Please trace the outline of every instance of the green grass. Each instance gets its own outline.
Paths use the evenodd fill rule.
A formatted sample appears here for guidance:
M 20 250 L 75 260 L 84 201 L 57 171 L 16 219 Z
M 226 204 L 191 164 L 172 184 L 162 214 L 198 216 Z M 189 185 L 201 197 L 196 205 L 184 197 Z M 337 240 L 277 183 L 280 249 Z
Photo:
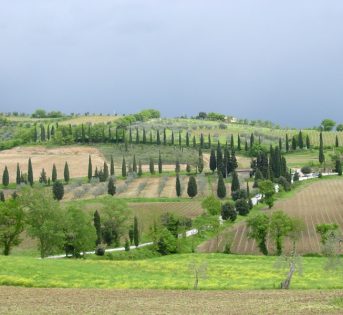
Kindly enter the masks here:
M 275 268 L 276 257 L 227 255 L 223 254 L 185 254 L 183 255 L 175 255 L 135 261 L 115 261 L 73 260 L 64 259 L 56 260 L 47 259 L 43 260 L 25 257 L 0 257 L 0 285 L 35 287 L 65 287 L 88 288 L 132 288 L 175 289 L 192 289 L 194 278 L 189 266 L 192 261 L 207 265 L 206 279 L 200 279 L 199 285 L 200 289 L 269 289 L 278 288 L 286 273 L 286 269 L 279 270 Z M 295 274 L 292 283 L 292 289 L 336 289 L 343 288 L 342 272 L 329 272 L 324 270 L 325 258 L 318 257 L 305 257 L 303 261 L 303 276 Z

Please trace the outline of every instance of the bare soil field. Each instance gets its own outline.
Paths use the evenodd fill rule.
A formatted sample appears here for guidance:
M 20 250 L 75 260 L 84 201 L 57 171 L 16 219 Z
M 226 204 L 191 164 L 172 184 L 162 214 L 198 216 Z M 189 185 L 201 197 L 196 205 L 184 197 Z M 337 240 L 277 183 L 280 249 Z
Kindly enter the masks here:
M 318 253 L 321 249 L 319 237 L 315 229 L 316 224 L 327 223 L 337 223 L 343 231 L 343 180 L 336 179 L 334 180 L 325 180 L 313 183 L 297 192 L 290 198 L 280 200 L 276 202 L 272 210 L 265 209 L 266 213 L 277 210 L 282 210 L 292 216 L 301 218 L 305 223 L 305 229 L 302 233 L 301 238 L 297 245 L 298 252 L 302 254 L 309 253 Z M 231 233 L 233 233 L 233 242 L 231 248 L 232 253 L 258 254 L 259 252 L 255 241 L 248 238 L 249 230 L 245 222 L 241 222 L 235 225 Z M 223 250 L 227 240 L 228 231 L 217 238 L 207 241 L 199 246 L 199 251 L 210 252 L 217 248 L 217 242 L 219 250 Z M 273 252 L 274 248 L 274 244 L 269 241 L 267 244 L 270 251 Z M 285 246 L 286 250 L 290 249 L 290 243 L 286 241 Z
M 63 179 L 63 173 L 65 162 L 68 162 L 71 178 L 86 177 L 88 168 L 88 159 L 90 154 L 92 158 L 93 170 L 97 167 L 103 167 L 104 159 L 99 150 L 95 148 L 82 146 L 70 146 L 54 148 L 47 148 L 43 146 L 35 146 L 33 147 L 18 147 L 8 150 L 0 151 L 0 174 L 2 174 L 4 167 L 7 166 L 9 170 L 10 182 L 15 182 L 16 176 L 16 169 L 18 162 L 23 173 L 27 173 L 28 165 L 28 159 L 31 157 L 34 175 L 34 180 L 37 181 L 43 167 L 47 173 L 47 177 L 51 177 L 52 167 L 55 163 L 57 170 L 58 178 Z
M 0 287 L 0 314 L 7 314 L 235 314 L 239 315 L 252 314 L 342 314 L 342 309 L 336 301 L 340 301 L 343 292 L 339 290 L 325 291 L 314 290 L 304 291 L 297 290 L 283 291 L 257 291 L 208 291 L 142 290 L 117 290 L 95 289 L 57 289 L 9 287 Z

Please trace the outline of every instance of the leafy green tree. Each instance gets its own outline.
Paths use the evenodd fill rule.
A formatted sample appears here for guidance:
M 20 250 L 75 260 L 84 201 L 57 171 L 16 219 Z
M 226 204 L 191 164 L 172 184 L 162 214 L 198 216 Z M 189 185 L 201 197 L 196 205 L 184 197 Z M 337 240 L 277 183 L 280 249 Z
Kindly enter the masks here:
M 217 198 L 212 195 L 207 197 L 201 203 L 202 208 L 206 210 L 210 215 L 219 215 L 221 211 L 221 203 Z
M 172 234 L 167 228 L 163 228 L 163 229 L 158 230 L 157 235 L 153 238 L 157 238 L 155 244 L 157 252 L 158 252 L 162 255 L 166 255 L 174 253 L 177 251 L 177 243 L 176 239 Z
M 336 124 L 336 122 L 331 119 L 324 119 L 321 123 L 321 124 L 320 128 L 321 127 L 323 131 L 331 131 Z
M 320 241 L 321 243 L 324 247 L 325 249 L 325 246 L 330 239 L 331 238 L 339 231 L 339 227 L 337 224 L 333 223 L 331 224 L 317 224 L 316 227 L 316 231 L 320 236 L 321 240 Z
M 2 181 L 3 186 L 7 187 L 9 184 L 9 174 L 7 166 L 5 166 L 5 168 L 3 172 Z
M 91 156 L 89 155 L 88 170 L 88 181 L 90 182 L 92 178 L 92 163 Z
M 319 154 L 319 161 L 321 165 L 325 162 L 324 147 L 323 143 L 323 139 L 322 132 L 320 134 L 320 139 Z
M 64 171 L 64 181 L 67 183 L 69 183 L 70 179 L 69 167 L 67 162 L 65 162 Z
M 113 176 L 114 176 L 115 172 L 114 163 L 113 157 L 111 154 L 110 170 L 110 175 Z
M 13 246 L 18 246 L 21 242 L 20 236 L 24 229 L 25 223 L 25 214 L 22 208 L 18 203 L 17 200 L 9 200 L 5 202 L 0 202 L 0 245 L 3 249 L 3 254 L 7 256 L 10 252 Z
M 237 201 L 236 199 L 235 206 L 236 210 L 240 215 L 244 216 L 248 214 L 249 212 L 249 206 L 246 199 L 238 199 Z
M 276 211 L 272 213 L 270 220 L 270 234 L 273 239 L 274 239 L 276 247 L 276 253 L 279 257 L 282 253 L 283 249 L 283 245 L 284 239 L 289 233 L 292 229 L 292 221 L 290 217 L 282 211 Z
M 252 217 L 247 220 L 248 226 L 250 228 L 249 237 L 250 238 L 255 240 L 260 250 L 264 255 L 268 255 L 268 250 L 266 242 L 267 242 L 267 238 L 269 230 L 269 224 L 270 220 L 268 216 L 264 213 L 260 213 Z
M 235 171 L 233 172 L 232 173 L 232 179 L 231 188 L 231 192 L 233 192 L 239 189 L 240 189 L 240 185 L 237 172 Z
M 86 251 L 93 248 L 96 241 L 97 237 L 96 231 L 94 227 L 91 223 L 91 219 L 85 212 L 80 209 L 76 207 L 69 207 L 66 212 L 66 215 L 64 229 L 65 238 L 64 247 L 66 255 L 71 254 L 75 257 L 80 257 L 82 252 L 84 257 Z
M 52 177 L 51 175 L 52 182 L 56 182 L 57 180 L 57 170 L 55 164 L 53 164 L 52 173 Z
M 336 131 L 340 132 L 343 131 L 343 124 L 338 124 L 336 127 Z
M 176 177 L 176 193 L 177 197 L 180 197 L 181 195 L 181 187 L 179 175 L 177 172 Z
M 28 181 L 31 186 L 33 186 L 34 182 L 33 175 L 33 170 L 32 165 L 31 158 L 29 158 L 28 163 Z
M 264 181 L 260 181 L 258 186 L 259 188 L 260 193 L 263 195 L 263 201 L 270 207 L 268 208 L 272 208 L 274 204 L 274 200 L 275 190 L 274 184 L 272 181 L 268 180 L 262 180 Z
M 136 247 L 140 246 L 139 245 L 140 239 L 140 235 L 138 225 L 138 220 L 136 216 L 134 217 L 133 232 L 133 242 Z
M 101 218 L 99 212 L 96 210 L 94 213 L 93 219 L 93 223 L 96 231 L 96 236 L 97 236 L 95 244 L 97 245 L 101 244 L 102 240 L 102 235 L 101 222 Z
M 21 173 L 19 163 L 17 163 L 16 176 L 16 184 L 19 185 L 21 184 Z
M 195 177 L 191 175 L 189 178 L 188 184 L 187 191 L 188 196 L 192 198 L 196 196 L 197 194 L 197 185 Z
M 59 181 L 55 181 L 52 188 L 54 198 L 59 201 L 63 199 L 64 193 L 64 188 L 63 184 Z
M 25 189 L 22 193 L 20 199 L 20 203 L 24 208 L 27 214 L 27 224 L 28 226 L 27 231 L 29 236 L 38 240 L 38 248 L 40 252 L 41 258 L 43 258 L 54 253 L 62 247 L 64 242 L 64 235 L 63 231 L 65 222 L 64 221 L 64 215 L 58 202 L 54 200 L 53 195 L 48 193 L 43 189 Z
M 228 220 L 232 221 L 232 222 L 236 220 L 237 216 L 237 212 L 233 203 L 231 202 L 226 202 L 226 203 L 222 205 L 221 210 L 221 216 L 223 220 Z
M 115 186 L 113 177 L 110 177 L 108 184 L 108 194 L 112 196 L 116 193 L 116 186 Z
M 217 196 L 221 199 L 225 198 L 226 196 L 226 188 L 223 177 L 222 173 L 220 173 L 218 177 L 217 190 Z
M 124 179 L 127 175 L 127 170 L 125 158 L 123 156 L 122 165 L 122 177 L 124 177 Z

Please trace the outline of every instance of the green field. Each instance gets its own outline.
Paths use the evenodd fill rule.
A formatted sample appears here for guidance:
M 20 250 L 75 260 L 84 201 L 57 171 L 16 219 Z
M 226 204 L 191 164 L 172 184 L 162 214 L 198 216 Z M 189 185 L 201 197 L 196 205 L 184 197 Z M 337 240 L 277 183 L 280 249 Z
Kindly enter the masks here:
M 181 289 L 192 289 L 194 281 L 193 269 L 189 267 L 193 261 L 207 266 L 206 279 L 199 279 L 199 289 L 271 289 L 278 288 L 288 269 L 276 269 L 274 265 L 278 258 L 274 257 L 254 256 L 245 256 L 218 254 L 184 254 L 153 258 L 148 260 L 128 261 L 80 260 L 70 260 L 62 259 L 58 260 L 46 259 L 42 260 L 28 257 L 0 257 L 0 285 L 35 287 L 58 287 L 81 288 L 110 288 Z M 295 274 L 291 287 L 295 289 L 343 289 L 343 277 L 341 271 L 327 271 L 323 269 L 326 259 L 318 257 L 305 257 L 302 264 L 303 276 Z

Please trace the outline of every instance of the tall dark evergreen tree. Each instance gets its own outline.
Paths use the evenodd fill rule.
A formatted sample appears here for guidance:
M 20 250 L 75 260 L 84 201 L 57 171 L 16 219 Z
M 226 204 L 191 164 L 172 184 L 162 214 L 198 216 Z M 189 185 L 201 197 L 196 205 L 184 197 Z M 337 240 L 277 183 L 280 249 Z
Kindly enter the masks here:
M 232 192 L 234 192 L 240 189 L 240 185 L 237 172 L 235 170 L 232 174 L 231 193 Z
M 175 172 L 178 173 L 180 172 L 180 163 L 179 159 L 177 159 L 175 165 Z
M 113 176 L 114 176 L 115 172 L 114 163 L 113 157 L 111 154 L 110 170 L 110 175 Z
M 5 196 L 3 191 L 0 191 L 0 200 L 1 202 L 5 202 Z
M 159 152 L 158 167 L 159 174 L 161 174 L 163 170 L 162 168 L 163 168 L 162 160 L 160 150 Z
M 171 145 L 174 145 L 175 141 L 174 136 L 174 132 L 172 129 L 171 138 Z
M 226 189 L 223 177 L 221 173 L 219 173 L 217 187 L 217 194 L 218 198 L 222 199 L 226 197 Z
M 245 151 L 248 152 L 248 142 L 249 141 L 245 140 Z
M 133 164 L 132 168 L 133 172 L 137 174 L 137 164 L 135 154 L 133 157 Z
M 64 193 L 64 188 L 63 184 L 59 181 L 55 181 L 52 188 L 54 199 L 58 200 L 59 201 L 63 199 Z
M 210 149 L 212 145 L 211 140 L 211 135 L 209 132 L 208 137 L 208 148 Z
M 289 141 L 288 134 L 286 134 L 285 147 L 286 145 L 286 152 L 289 152 Z
M 154 161 L 152 157 L 151 156 L 149 163 L 149 169 L 151 174 L 154 174 L 155 172 L 154 165 Z
M 319 161 L 321 165 L 325 162 L 324 147 L 323 143 L 323 139 L 322 132 L 320 132 L 320 139 L 319 154 Z
M 81 139 L 82 143 L 85 143 L 86 141 L 86 137 L 85 133 L 84 124 L 82 124 L 81 127 Z
M 202 132 L 200 135 L 200 148 L 203 149 L 204 147 L 204 137 Z
M 338 135 L 336 135 L 335 144 L 336 147 L 339 147 L 339 142 Z
M 150 144 L 153 144 L 153 139 L 152 132 L 150 129 L 150 135 L 149 138 L 150 136 L 149 142 L 150 140 Z
M 47 134 L 47 139 L 49 142 L 50 138 L 50 125 L 47 126 L 47 131 L 46 136 Z
M 138 176 L 142 176 L 143 172 L 142 168 L 142 164 L 140 160 L 139 159 L 138 168 Z
M 101 244 L 102 238 L 101 220 L 99 212 L 97 210 L 94 212 L 94 216 L 93 219 L 94 225 L 96 232 L 97 239 L 96 240 L 96 246 L 100 244 Z
M 223 166 L 223 156 L 221 146 L 219 141 L 218 140 L 217 148 L 217 152 L 216 156 L 217 160 L 216 162 L 217 170 L 218 174 L 222 172 Z
M 158 129 L 156 132 L 156 141 L 157 145 L 160 145 L 161 143 L 160 137 L 160 133 Z
M 139 135 L 139 131 L 137 127 L 136 130 L 136 144 L 139 144 L 140 142 Z
M 213 148 L 211 150 L 209 165 L 210 169 L 214 174 L 215 169 L 216 171 L 217 166 L 217 162 L 215 152 Z
M 279 148 L 281 152 L 282 150 L 282 141 L 280 137 L 279 139 Z
M 186 146 L 189 147 L 190 145 L 189 134 L 190 133 L 186 132 Z
M 300 149 L 303 149 L 304 147 L 304 143 L 303 138 L 302 131 L 299 131 L 298 138 L 298 145 Z
M 56 182 L 57 178 L 57 170 L 55 164 L 53 164 L 52 173 L 52 177 L 51 175 L 52 182 Z
M 253 148 L 255 140 L 254 138 L 254 134 L 252 133 L 251 132 L 250 139 L 250 150 Z
M 88 170 L 88 181 L 91 181 L 93 172 L 92 169 L 92 163 L 91 156 L 89 155 Z
M 115 186 L 113 177 L 110 177 L 108 184 L 108 194 L 112 196 L 116 193 L 116 188 Z
M 177 172 L 176 177 L 176 193 L 177 197 L 180 197 L 181 195 L 181 185 L 179 175 Z
M 46 137 L 45 128 L 43 124 L 41 126 L 41 142 L 45 142 L 46 141 Z
M 20 168 L 19 163 L 17 163 L 16 176 L 16 184 L 19 185 L 21 184 L 21 172 Z
M 167 142 L 166 127 L 165 129 L 164 127 L 163 134 L 163 144 L 166 145 L 167 143 Z
M 335 171 L 339 174 L 337 175 L 342 176 L 342 164 L 340 159 L 337 159 L 335 165 Z
M 179 144 L 180 148 L 182 144 L 182 140 L 181 131 L 179 131 Z
M 132 144 L 133 140 L 132 134 L 132 130 L 130 127 L 129 132 L 129 143 Z
M 2 181 L 3 186 L 7 187 L 9 184 L 9 174 L 7 166 L 6 165 L 3 172 Z
M 44 168 L 43 168 L 40 175 L 39 182 L 42 184 L 47 184 L 48 180 L 47 182 L 47 176 Z
M 230 144 L 231 150 L 234 150 L 235 149 L 234 142 L 234 138 L 232 133 L 231 135 Z
M 122 177 L 126 177 L 127 175 L 127 170 L 125 158 L 123 156 L 122 165 Z
M 194 134 L 193 139 L 193 146 L 195 149 L 196 145 L 196 138 Z
M 196 196 L 197 194 L 197 185 L 195 177 L 192 174 L 189 178 L 188 184 L 187 191 L 188 196 L 192 198 Z
M 102 181 L 106 181 L 108 179 L 109 175 L 109 171 L 108 166 L 106 162 L 104 162 L 102 178 L 101 182 Z
M 292 149 L 294 152 L 297 148 L 297 141 L 294 135 L 292 138 Z
M 67 183 L 69 183 L 70 178 L 69 167 L 67 162 L 65 162 L 64 171 L 64 181 Z
M 36 125 L 34 128 L 33 142 L 36 143 L 38 140 L 38 133 Z
M 311 146 L 310 141 L 309 135 L 306 135 L 306 148 L 309 149 L 310 149 Z
M 199 149 L 198 158 L 197 168 L 198 168 L 199 173 L 202 173 L 204 168 L 204 164 L 202 151 L 200 147 Z
M 238 134 L 237 139 L 237 150 L 240 151 L 241 151 L 241 141 L 240 134 Z
M 33 175 L 33 170 L 32 165 L 31 158 L 29 158 L 28 163 L 28 181 L 31 186 L 33 186 L 34 182 Z
M 133 236 L 134 244 L 137 248 L 138 247 L 140 239 L 138 225 L 138 220 L 136 216 L 134 217 Z
M 143 134 L 142 139 L 143 137 L 142 141 L 144 145 L 145 144 L 147 143 L 146 135 L 146 131 L 144 127 L 143 130 Z

